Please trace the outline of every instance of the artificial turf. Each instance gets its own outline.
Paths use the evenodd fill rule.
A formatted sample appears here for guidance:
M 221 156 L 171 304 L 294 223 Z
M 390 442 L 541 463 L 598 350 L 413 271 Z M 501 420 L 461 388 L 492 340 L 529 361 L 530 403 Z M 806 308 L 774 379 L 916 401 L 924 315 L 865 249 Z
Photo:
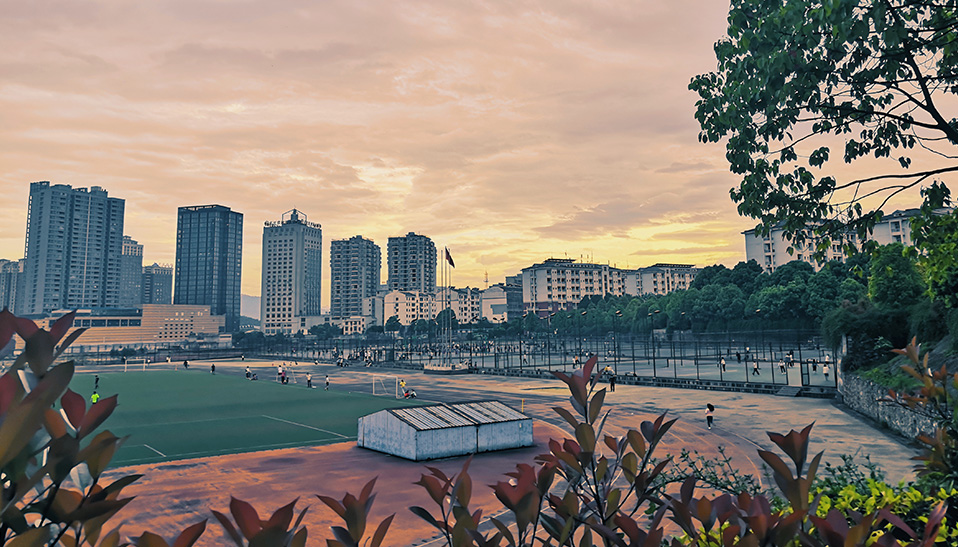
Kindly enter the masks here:
M 103 397 L 118 394 L 118 407 L 103 427 L 118 436 L 130 436 L 117 452 L 112 462 L 112 467 L 281 448 L 318 445 L 356 440 L 358 417 L 384 409 L 416 404 L 392 398 L 337 391 L 326 391 L 321 387 L 307 390 L 303 384 L 282 385 L 272 381 L 248 381 L 242 377 L 223 374 L 212 375 L 202 370 L 101 373 L 98 393 Z M 94 375 L 75 375 L 70 388 L 88 398 L 93 391 Z

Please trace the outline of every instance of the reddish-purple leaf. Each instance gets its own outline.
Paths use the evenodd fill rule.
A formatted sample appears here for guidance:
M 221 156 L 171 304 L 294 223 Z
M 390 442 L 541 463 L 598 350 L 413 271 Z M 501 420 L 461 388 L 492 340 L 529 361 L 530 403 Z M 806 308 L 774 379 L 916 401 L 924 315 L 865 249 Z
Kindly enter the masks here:
M 58 319 L 50 328 L 50 335 L 53 343 L 56 344 L 70 329 L 74 321 L 76 315 L 76 311 L 71 311 Z
M 290 503 L 276 510 L 263 527 L 266 528 L 282 528 L 285 532 L 291 522 L 294 514 L 294 507 L 299 498 L 296 498 Z
M 379 547 L 384 539 L 395 514 L 392 514 L 384 519 L 379 525 L 371 540 L 369 547 Z
M 217 511 L 211 510 L 215 517 L 220 523 L 230 537 L 238 547 L 245 547 L 243 539 L 232 524 L 227 516 Z
M 97 403 L 92 405 L 83 418 L 79 433 L 81 438 L 93 432 L 98 427 L 111 415 L 118 403 L 118 396 L 114 395 L 99 400 Z
M 231 496 L 230 510 L 238 526 L 244 537 L 248 540 L 255 536 L 262 528 L 262 523 L 255 509 L 249 503 Z
M 71 425 L 74 429 L 79 430 L 84 418 L 86 410 L 85 402 L 83 397 L 69 389 L 67 390 L 60 399 L 61 406 L 65 413 Z

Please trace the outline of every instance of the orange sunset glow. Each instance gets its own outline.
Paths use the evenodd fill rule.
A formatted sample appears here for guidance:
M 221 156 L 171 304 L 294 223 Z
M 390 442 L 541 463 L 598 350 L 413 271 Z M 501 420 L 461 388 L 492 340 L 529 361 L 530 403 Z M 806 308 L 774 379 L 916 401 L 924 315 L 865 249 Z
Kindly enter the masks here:
M 125 233 L 145 246 L 144 264 L 174 262 L 177 206 L 220 203 L 244 214 L 243 294 L 259 295 L 262 225 L 294 207 L 322 225 L 325 251 L 329 241 L 361 234 L 384 248 L 388 237 L 416 231 L 451 249 L 457 263 L 453 284 L 482 287 L 486 271 L 492 284 L 552 255 L 636 268 L 662 262 L 733 264 L 745 258 L 741 232 L 755 223 L 738 217 L 727 192 L 737 179 L 728 172 L 723 146 L 698 144 L 690 77 L 714 69 L 713 43 L 725 32 L 727 5 L 701 1 L 452 3 L 446 2 L 199 2 L 3 2 L 4 21 L 0 39 L 0 170 L 4 191 L 0 258 L 22 258 L 29 182 L 43 180 L 80 187 L 99 186 L 126 202 Z

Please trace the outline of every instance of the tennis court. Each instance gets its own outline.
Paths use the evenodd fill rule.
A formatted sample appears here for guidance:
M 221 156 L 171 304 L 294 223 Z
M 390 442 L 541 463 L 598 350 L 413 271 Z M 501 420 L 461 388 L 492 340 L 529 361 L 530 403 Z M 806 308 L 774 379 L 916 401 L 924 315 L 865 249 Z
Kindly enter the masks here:
M 249 381 L 240 376 L 224 374 L 211 375 L 207 370 L 100 373 L 99 394 L 104 398 L 118 393 L 119 406 L 104 426 L 118 436 L 131 436 L 113 458 L 112 467 L 272 449 L 328 444 L 355 440 L 358 417 L 387 408 L 410 406 L 413 402 L 363 394 L 305 388 L 303 384 L 282 385 L 272 381 Z M 94 374 L 82 374 L 74 377 L 70 388 L 89 399 L 94 387 Z

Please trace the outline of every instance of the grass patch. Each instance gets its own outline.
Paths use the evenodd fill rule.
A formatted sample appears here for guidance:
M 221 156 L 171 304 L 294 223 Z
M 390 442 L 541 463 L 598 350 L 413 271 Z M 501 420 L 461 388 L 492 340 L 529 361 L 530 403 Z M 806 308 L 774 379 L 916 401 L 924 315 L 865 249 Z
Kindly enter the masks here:
M 112 467 L 272 449 L 327 444 L 356 439 L 358 417 L 387 408 L 413 406 L 415 402 L 362 394 L 306 388 L 301 384 L 282 385 L 271 381 L 248 381 L 242 377 L 224 374 L 212 375 L 204 370 L 100 373 L 99 394 L 103 397 L 118 394 L 118 408 L 104 426 L 116 435 L 130 437 L 117 452 Z M 74 377 L 70 388 L 88 398 L 93 392 L 94 375 L 84 374 Z

